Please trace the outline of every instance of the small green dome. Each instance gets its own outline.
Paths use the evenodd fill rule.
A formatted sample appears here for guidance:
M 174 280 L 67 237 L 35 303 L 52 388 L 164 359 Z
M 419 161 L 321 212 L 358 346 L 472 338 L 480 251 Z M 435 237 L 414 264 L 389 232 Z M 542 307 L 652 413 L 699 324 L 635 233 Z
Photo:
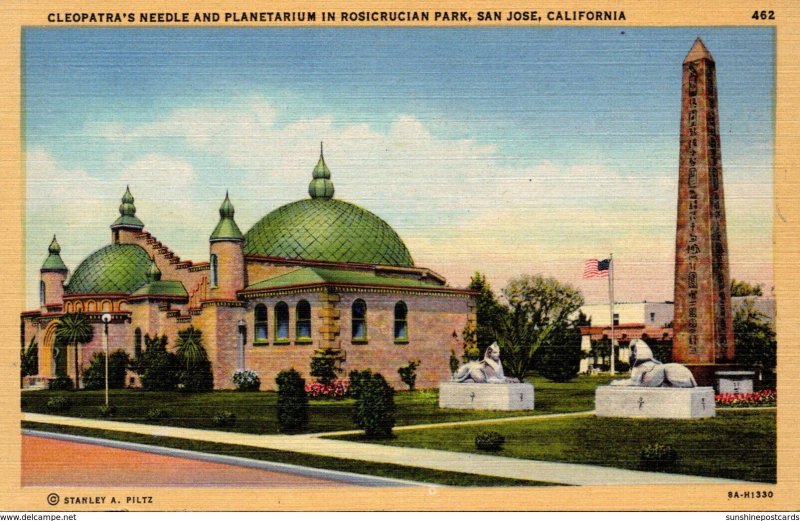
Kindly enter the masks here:
M 54 236 L 48 248 L 49 254 L 42 266 L 40 272 L 54 272 L 69 271 L 60 256 L 61 247 Z
M 83 260 L 75 271 L 65 289 L 65 294 L 82 294 L 115 293 L 130 294 L 147 282 L 152 260 L 146 251 L 138 245 L 128 244 L 111 244 L 96 251 Z
M 261 219 L 245 235 L 244 254 L 296 259 L 402 266 L 413 266 L 413 260 L 408 249 L 395 231 L 383 220 L 369 211 L 350 203 L 336 199 L 319 197 L 294 202 L 278 208 Z
M 134 203 L 134 199 L 128 187 L 126 187 L 126 191 L 122 198 L 119 208 L 120 215 L 111 226 L 112 229 L 119 228 L 131 228 L 140 230 L 144 228 L 144 223 L 135 215 L 136 211 Z
M 240 241 L 243 240 L 243 236 L 239 228 L 234 219 L 235 210 L 230 200 L 227 191 L 226 196 L 219 210 L 220 220 L 212 233 L 209 241 L 232 240 Z

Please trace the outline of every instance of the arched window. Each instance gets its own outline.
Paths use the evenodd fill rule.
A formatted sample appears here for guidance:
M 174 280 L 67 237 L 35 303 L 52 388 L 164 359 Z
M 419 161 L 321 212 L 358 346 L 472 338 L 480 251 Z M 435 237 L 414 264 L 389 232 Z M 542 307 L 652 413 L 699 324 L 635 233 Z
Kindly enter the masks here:
M 358 341 L 367 341 L 367 319 L 366 321 L 367 307 L 365 301 L 361 299 L 358 299 L 353 302 L 351 310 L 352 310 L 352 339 Z
M 134 335 L 134 354 L 137 359 L 142 356 L 142 334 L 140 328 L 136 328 Z
M 305 300 L 302 300 L 298 302 L 296 309 L 296 341 L 309 341 L 311 338 L 311 308 L 309 302 Z
M 289 310 L 288 305 L 284 302 L 279 302 L 275 307 L 275 342 L 288 342 L 289 336 Z
M 210 279 L 209 279 L 211 287 L 217 287 L 218 283 L 218 262 L 216 254 L 211 254 L 210 257 Z
M 263 304 L 259 304 L 255 307 L 254 314 L 254 343 L 262 343 L 267 341 L 268 333 L 268 316 L 267 307 Z
M 394 338 L 395 342 L 400 343 L 408 342 L 407 307 L 403 300 L 396 303 L 394 310 Z
M 40 281 L 40 305 L 44 306 L 45 302 L 46 287 L 44 281 Z

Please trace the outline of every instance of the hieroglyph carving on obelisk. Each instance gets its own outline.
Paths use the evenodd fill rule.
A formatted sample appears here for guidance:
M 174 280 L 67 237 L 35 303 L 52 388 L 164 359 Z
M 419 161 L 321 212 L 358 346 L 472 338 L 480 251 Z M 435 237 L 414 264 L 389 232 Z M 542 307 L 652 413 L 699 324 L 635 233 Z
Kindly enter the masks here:
M 732 360 L 734 352 L 729 270 L 715 67 L 714 59 L 698 37 L 683 64 L 678 199 L 675 270 L 675 301 L 673 361 L 691 364 L 712 364 Z

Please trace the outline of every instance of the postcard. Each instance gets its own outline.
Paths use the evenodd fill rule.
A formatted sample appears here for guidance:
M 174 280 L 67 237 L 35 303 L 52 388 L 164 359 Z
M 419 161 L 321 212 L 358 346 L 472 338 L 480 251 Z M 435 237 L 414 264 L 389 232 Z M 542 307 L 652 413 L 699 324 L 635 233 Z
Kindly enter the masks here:
M 586 5 L 394 2 L 382 6 L 351 2 L 169 4 L 100 2 L 84 5 L 44 1 L 3 7 L 4 224 L 3 377 L 4 510 L 68 512 L 109 511 L 788 511 L 797 509 L 795 374 L 796 228 L 796 11 L 787 2 L 722 4 L 602 2 Z

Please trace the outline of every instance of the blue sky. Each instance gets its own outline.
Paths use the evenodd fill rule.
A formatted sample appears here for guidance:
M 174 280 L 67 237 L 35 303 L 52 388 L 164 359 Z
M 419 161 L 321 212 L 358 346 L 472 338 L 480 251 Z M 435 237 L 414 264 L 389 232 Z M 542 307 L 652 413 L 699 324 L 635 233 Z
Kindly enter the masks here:
M 208 242 L 225 190 L 229 190 L 243 231 L 276 206 L 304 197 L 322 139 L 338 197 L 360 204 L 386 219 L 403 236 L 417 263 L 444 274 L 455 285 L 464 285 L 473 271 L 485 271 L 497 290 L 519 273 L 545 273 L 580 286 L 589 302 L 605 299 L 604 282 L 579 280 L 583 259 L 613 253 L 617 262 L 617 293 L 620 300 L 671 300 L 677 177 L 681 63 L 696 37 L 701 36 L 717 62 L 723 158 L 732 276 L 771 285 L 774 32 L 767 28 L 535 28 L 442 28 L 26 29 L 23 34 L 24 108 L 28 187 L 26 234 L 29 306 L 35 306 L 38 271 L 53 233 L 58 235 L 65 261 L 73 270 L 84 256 L 107 243 L 125 185 L 129 183 L 145 227 L 184 258 L 207 261 Z

